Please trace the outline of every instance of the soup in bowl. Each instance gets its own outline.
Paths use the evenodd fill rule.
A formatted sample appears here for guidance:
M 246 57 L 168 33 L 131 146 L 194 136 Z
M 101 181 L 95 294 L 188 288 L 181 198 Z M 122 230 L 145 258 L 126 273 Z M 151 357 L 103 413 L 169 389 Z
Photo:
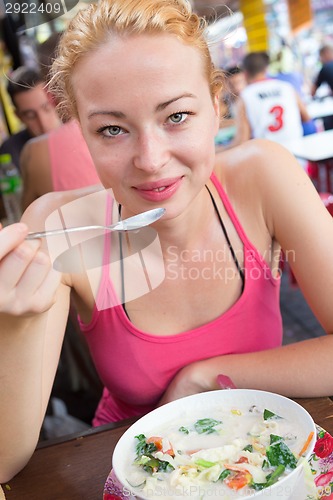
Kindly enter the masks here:
M 280 395 L 263 391 L 242 389 L 232 389 L 206 392 L 183 398 L 161 406 L 138 420 L 126 431 L 117 444 L 113 456 L 113 470 L 123 487 L 125 496 L 133 495 L 143 500 L 169 500 L 179 497 L 189 497 L 196 500 L 206 500 L 213 497 L 229 499 L 284 498 L 297 498 L 296 493 L 303 469 L 313 450 L 316 438 L 316 429 L 312 418 L 306 410 L 294 401 Z

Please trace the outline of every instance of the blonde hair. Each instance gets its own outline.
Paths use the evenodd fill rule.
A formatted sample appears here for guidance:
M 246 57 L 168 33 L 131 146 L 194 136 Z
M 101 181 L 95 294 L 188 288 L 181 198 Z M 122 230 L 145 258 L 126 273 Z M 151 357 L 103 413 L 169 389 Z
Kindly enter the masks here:
M 210 88 L 212 99 L 219 93 L 223 85 L 223 72 L 214 67 L 205 37 L 206 21 L 194 13 L 188 0 L 100 0 L 80 11 L 71 22 L 59 42 L 57 56 L 51 68 L 49 86 L 58 103 L 58 109 L 63 119 L 77 116 L 77 108 L 71 80 L 72 71 L 75 64 L 85 56 L 107 42 L 112 35 L 150 34 L 171 33 L 184 43 L 197 48 L 201 54 L 204 62 L 204 69 Z

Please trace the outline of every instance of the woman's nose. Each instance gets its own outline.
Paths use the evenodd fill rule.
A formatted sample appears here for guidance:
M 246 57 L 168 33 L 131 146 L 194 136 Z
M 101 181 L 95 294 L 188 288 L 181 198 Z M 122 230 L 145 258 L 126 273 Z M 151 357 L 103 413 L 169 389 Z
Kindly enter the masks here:
M 133 162 L 136 168 L 152 173 L 157 171 L 167 163 L 169 156 L 167 145 L 165 139 L 157 134 L 149 133 L 149 132 L 142 135 L 138 136 Z

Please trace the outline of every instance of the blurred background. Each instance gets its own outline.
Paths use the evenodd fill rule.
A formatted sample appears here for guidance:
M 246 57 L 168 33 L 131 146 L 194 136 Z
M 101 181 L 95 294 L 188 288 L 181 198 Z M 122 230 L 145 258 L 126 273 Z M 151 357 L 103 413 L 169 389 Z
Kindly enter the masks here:
M 200 14 L 206 17 L 210 24 L 209 35 L 215 64 L 221 68 L 237 66 L 248 51 L 267 50 L 273 62 L 283 51 L 283 63 L 286 71 L 292 68 L 302 73 L 306 82 L 311 82 L 320 69 L 320 61 L 318 55 L 319 46 L 333 41 L 333 0 L 225 0 L 190 0 L 195 10 Z M 0 0 L 0 61 L 1 69 L 0 143 L 9 134 L 16 132 L 21 125 L 13 113 L 6 92 L 6 76 L 10 70 L 22 65 L 37 66 L 42 57 L 47 57 L 54 45 L 52 41 L 66 26 L 68 22 L 86 2 L 81 0 L 34 0 L 37 10 L 23 9 L 23 5 L 33 3 L 20 0 Z M 320 91 L 325 94 L 326 89 L 322 87 Z M 63 14 L 59 16 L 59 8 Z

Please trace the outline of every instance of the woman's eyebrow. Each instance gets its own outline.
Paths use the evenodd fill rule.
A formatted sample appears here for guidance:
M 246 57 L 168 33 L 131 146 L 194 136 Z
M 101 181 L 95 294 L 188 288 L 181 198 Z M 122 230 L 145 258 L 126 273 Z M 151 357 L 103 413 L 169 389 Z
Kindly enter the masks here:
M 190 93 L 185 93 L 177 97 L 171 99 L 165 102 L 160 104 L 156 107 L 156 111 L 161 111 L 171 104 L 183 98 L 189 97 L 190 98 L 196 98 L 196 96 L 194 94 Z
M 111 116 L 120 119 L 124 119 L 126 118 L 126 114 L 120 111 L 112 110 L 108 110 L 110 111 L 94 111 L 88 114 L 89 119 L 97 115 Z M 195 94 L 189 93 L 185 93 L 181 95 L 171 99 L 156 106 L 156 112 L 161 111 L 163 110 L 171 104 L 183 98 L 196 98 Z
M 117 111 L 113 110 L 115 111 L 109 110 L 111 111 L 94 111 L 88 114 L 88 117 L 89 119 L 97 115 L 100 115 L 113 116 L 113 117 L 122 119 L 126 118 L 126 116 L 123 112 Z

